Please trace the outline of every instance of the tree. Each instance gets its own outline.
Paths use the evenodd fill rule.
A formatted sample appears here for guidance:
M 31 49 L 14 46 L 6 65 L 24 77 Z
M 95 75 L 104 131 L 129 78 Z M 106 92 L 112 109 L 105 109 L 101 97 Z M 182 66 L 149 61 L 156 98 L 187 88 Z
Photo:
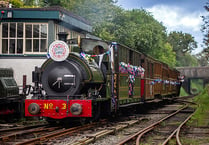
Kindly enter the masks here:
M 118 10 L 114 15 L 113 19 L 109 20 L 109 21 L 97 26 L 95 29 L 94 34 L 99 36 L 103 36 L 102 33 L 104 32 L 110 36 L 105 35 L 105 38 L 103 37 L 101 38 L 108 40 L 114 38 L 114 41 L 124 44 L 132 48 L 149 55 L 166 63 L 169 63 L 169 65 L 174 66 L 176 61 L 175 60 L 175 54 L 172 50 L 172 47 L 166 42 L 167 38 L 166 29 L 163 25 L 153 18 L 153 16 L 148 12 L 142 9 L 136 9 L 127 11 L 123 10 Z
M 204 53 L 207 60 L 209 61 L 209 15 L 206 16 L 202 16 L 202 17 L 204 24 L 202 26 L 201 31 L 203 32 L 204 36 L 203 42 L 205 45 L 204 47 L 206 48 L 203 50 L 203 54 Z M 204 7 L 207 12 L 209 12 L 209 0 Z
M 116 41 L 117 41 L 133 48 L 142 51 L 142 52 L 152 54 L 152 50 L 156 48 L 156 49 L 163 46 L 165 44 L 160 42 L 167 38 L 166 37 L 165 27 L 163 26 L 152 17 L 149 13 L 144 10 L 134 9 L 136 10 L 127 11 L 121 10 L 123 11 L 118 11 L 110 22 L 105 24 L 108 24 L 106 28 L 104 25 L 96 27 L 95 31 L 95 35 L 101 33 L 102 29 L 106 29 L 107 31 L 115 36 Z
M 168 41 L 171 45 L 173 48 L 173 50 L 176 54 L 176 62 L 177 60 L 176 66 L 196 66 L 198 65 L 197 60 L 195 57 L 190 54 L 193 49 L 197 48 L 197 43 L 194 39 L 191 34 L 180 32 L 173 31 L 175 32 L 171 32 L 168 37 Z
M 88 20 L 92 24 L 93 28 L 93 34 L 105 40 L 113 41 L 117 41 L 119 43 L 124 44 L 134 49 L 138 50 L 158 59 L 165 62 L 169 62 L 171 66 L 175 64 L 175 53 L 173 53 L 171 48 L 167 41 L 167 37 L 166 28 L 160 23 L 156 20 L 154 18 L 150 13 L 142 9 L 125 10 L 115 5 L 115 1 L 111 0 L 51 0 L 39 0 L 38 2 L 43 6 L 60 5 L 72 12 Z
M 20 0 L 10 0 L 10 2 L 12 5 L 12 7 L 19 8 L 23 7 L 24 3 Z
M 184 67 L 186 66 L 189 67 L 187 66 L 192 67 L 199 66 L 199 64 L 197 58 L 189 53 L 186 53 L 183 55 L 178 56 L 177 61 L 177 62 L 176 66 L 179 67 Z
M 196 48 L 197 48 L 197 43 L 194 39 L 194 38 L 191 34 L 180 32 L 179 32 L 174 31 L 170 33 L 168 37 L 168 41 L 173 47 L 173 49 L 174 51 L 179 53 L 180 52 L 184 54 L 188 52 L 189 53 Z
M 209 61 L 205 55 L 206 54 L 201 52 L 197 54 L 196 53 L 196 58 L 197 58 L 200 65 L 203 66 L 208 66 L 209 65 Z
M 158 57 L 161 61 L 167 64 L 172 67 L 175 67 L 177 62 L 176 61 L 176 54 L 173 50 L 172 46 L 168 43 L 165 43 L 163 48 L 158 51 L 162 51 L 161 52 L 157 54 L 159 55 Z
M 62 0 L 62 3 L 65 8 L 78 15 L 81 16 L 89 21 L 94 26 L 95 26 L 110 19 L 114 15 L 115 11 L 116 10 L 120 8 L 116 6 L 115 7 L 115 2 L 111 0 L 69 0 Z
M 64 0 L 40 0 L 38 1 L 40 6 L 43 7 L 56 6 L 64 6 Z

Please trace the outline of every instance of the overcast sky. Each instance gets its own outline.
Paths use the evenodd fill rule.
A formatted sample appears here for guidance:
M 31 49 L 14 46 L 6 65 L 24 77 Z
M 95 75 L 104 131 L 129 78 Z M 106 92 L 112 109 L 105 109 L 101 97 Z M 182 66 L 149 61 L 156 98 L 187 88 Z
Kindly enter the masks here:
M 202 43 L 203 35 L 201 31 L 200 31 L 202 23 L 203 24 L 201 16 L 206 16 L 206 11 L 204 8 L 205 3 L 206 4 L 207 0 L 118 0 L 117 6 L 118 5 L 122 7 L 122 8 L 131 10 L 132 9 L 138 9 L 142 8 L 147 10 L 147 11 L 151 12 L 155 19 L 156 19 L 160 22 L 162 22 L 165 27 L 167 27 L 167 32 L 174 31 L 181 31 L 184 33 L 188 33 L 192 35 L 198 43 L 198 48 L 192 53 L 197 53 L 201 51 L 202 49 L 201 45 Z

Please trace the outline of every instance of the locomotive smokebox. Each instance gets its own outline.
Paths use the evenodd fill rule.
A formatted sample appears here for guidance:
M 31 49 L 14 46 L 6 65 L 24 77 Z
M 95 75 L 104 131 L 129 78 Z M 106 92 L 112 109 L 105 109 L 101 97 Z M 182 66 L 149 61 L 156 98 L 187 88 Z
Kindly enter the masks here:
M 68 61 L 60 62 L 56 62 L 54 61 L 47 65 L 47 66 L 43 72 L 42 77 L 42 84 L 44 89 L 49 96 L 72 96 L 76 94 L 80 89 L 81 83 L 83 79 L 83 76 L 80 69 L 78 65 L 72 61 L 66 60 Z

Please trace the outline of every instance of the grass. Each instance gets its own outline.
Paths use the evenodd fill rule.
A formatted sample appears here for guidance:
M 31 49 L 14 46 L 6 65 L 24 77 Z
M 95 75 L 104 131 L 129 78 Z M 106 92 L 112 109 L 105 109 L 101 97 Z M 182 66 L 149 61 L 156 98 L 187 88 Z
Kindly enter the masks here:
M 209 125 L 209 91 L 209 85 L 206 87 L 205 87 L 201 93 L 192 100 L 196 103 L 197 103 L 196 110 L 194 114 L 187 124 L 185 125 L 192 127 L 208 127 Z M 209 142 L 209 137 L 206 136 L 204 137 L 200 135 L 199 137 L 195 135 L 193 137 L 183 136 L 182 134 L 181 139 L 181 143 L 187 145 L 196 145 L 205 144 Z
M 190 83 L 191 83 L 190 89 L 192 94 L 198 94 L 202 92 L 204 88 L 203 87 L 203 80 L 201 79 L 192 79 Z M 189 94 L 185 91 L 183 87 L 181 87 L 180 92 L 180 96 L 188 96 Z
M 191 93 L 194 94 L 198 94 L 202 92 L 204 88 L 203 87 L 203 79 L 191 79 Z
M 189 125 L 200 127 L 198 126 L 209 126 L 209 114 L 208 116 L 209 112 L 209 84 L 199 95 L 194 98 L 194 102 L 198 104 L 198 106 L 195 112 L 195 113 L 191 119 L 189 123 Z
M 188 96 L 188 92 L 187 94 L 183 87 L 181 87 L 180 92 L 180 96 Z
M 181 137 L 181 141 L 183 141 L 181 143 L 185 145 L 201 145 L 199 144 L 203 145 L 208 143 L 209 141 L 209 137 L 207 137 L 203 139 L 204 138 L 199 139 L 195 138 L 189 138 Z

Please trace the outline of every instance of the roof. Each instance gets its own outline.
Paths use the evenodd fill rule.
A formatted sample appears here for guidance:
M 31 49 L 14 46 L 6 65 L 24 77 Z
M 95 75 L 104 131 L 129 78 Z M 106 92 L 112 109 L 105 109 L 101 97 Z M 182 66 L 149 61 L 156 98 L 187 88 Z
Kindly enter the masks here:
M 57 6 L 53 7 L 39 8 L 0 8 L 0 11 L 4 11 L 4 16 L 3 14 L 2 20 L 11 20 L 11 18 L 8 18 L 6 14 L 7 14 L 8 11 L 12 11 L 13 15 L 12 19 L 14 20 L 18 19 L 31 20 L 33 19 L 38 20 L 53 20 L 63 22 L 70 26 L 68 27 L 73 27 L 79 29 L 82 31 L 92 32 L 92 27 L 90 23 L 90 22 L 79 16 L 74 14 L 71 12 L 66 10 L 61 7 Z

